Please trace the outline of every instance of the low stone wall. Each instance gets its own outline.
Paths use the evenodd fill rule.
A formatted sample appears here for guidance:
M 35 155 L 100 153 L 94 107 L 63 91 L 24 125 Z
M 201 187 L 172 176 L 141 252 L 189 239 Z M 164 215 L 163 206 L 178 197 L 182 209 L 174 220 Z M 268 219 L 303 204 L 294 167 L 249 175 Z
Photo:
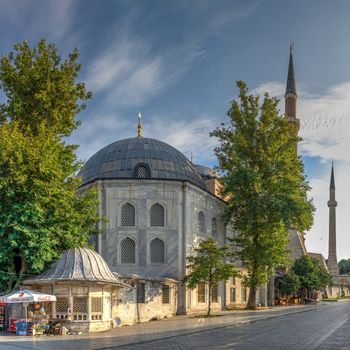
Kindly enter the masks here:
M 125 325 L 129 325 L 140 322 L 146 322 L 155 319 L 161 319 L 167 317 L 171 317 L 176 314 L 177 306 L 177 283 L 168 284 L 170 288 L 169 295 L 169 303 L 163 303 L 162 294 L 162 287 L 163 283 L 158 281 L 138 280 L 138 283 L 143 283 L 145 287 L 145 297 L 144 302 L 137 302 L 136 282 L 133 287 L 129 289 L 120 289 L 118 292 L 117 301 L 113 304 L 112 313 L 113 323 L 118 326 Z

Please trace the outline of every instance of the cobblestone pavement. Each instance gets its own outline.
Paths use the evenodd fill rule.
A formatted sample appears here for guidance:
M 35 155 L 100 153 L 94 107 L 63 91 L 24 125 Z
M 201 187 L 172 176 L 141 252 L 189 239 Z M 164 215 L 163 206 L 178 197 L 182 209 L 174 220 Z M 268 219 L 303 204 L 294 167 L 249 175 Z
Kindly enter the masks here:
M 211 349 L 281 349 L 285 350 L 294 349 L 350 349 L 350 301 L 341 303 L 332 303 L 314 306 L 282 308 L 264 312 L 239 312 L 209 319 L 202 319 L 186 317 L 180 317 L 115 329 L 109 332 L 79 336 L 29 338 L 23 337 L 0 337 L 0 350 L 34 349 L 41 350 L 82 350 L 147 349 Z

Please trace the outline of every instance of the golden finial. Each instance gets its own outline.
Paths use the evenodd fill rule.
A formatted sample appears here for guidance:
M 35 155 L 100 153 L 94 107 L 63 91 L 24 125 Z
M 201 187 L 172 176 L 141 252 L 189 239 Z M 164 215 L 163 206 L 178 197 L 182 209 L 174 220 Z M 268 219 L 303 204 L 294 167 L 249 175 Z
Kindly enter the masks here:
M 142 115 L 141 117 L 141 112 L 139 112 L 138 115 L 138 120 L 137 131 L 138 137 L 139 139 L 143 137 L 142 134 L 142 128 L 141 119 Z

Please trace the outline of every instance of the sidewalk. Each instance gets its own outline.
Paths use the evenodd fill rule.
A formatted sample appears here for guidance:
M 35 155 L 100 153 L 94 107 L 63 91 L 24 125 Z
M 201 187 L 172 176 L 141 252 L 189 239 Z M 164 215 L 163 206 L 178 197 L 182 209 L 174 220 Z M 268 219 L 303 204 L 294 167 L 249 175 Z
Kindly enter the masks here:
M 103 338 L 103 347 L 107 348 L 116 342 L 120 345 L 127 344 L 142 337 L 142 341 L 148 341 L 185 333 L 189 334 L 193 332 L 204 331 L 208 329 L 227 327 L 269 319 L 314 310 L 325 305 L 319 304 L 316 305 L 278 306 L 268 309 L 254 311 L 246 310 L 239 310 L 215 312 L 214 315 L 218 315 L 217 317 L 205 318 L 201 318 L 195 315 L 191 315 L 177 316 L 170 318 L 138 324 L 116 328 L 105 332 L 78 335 L 56 336 L 40 336 L 32 337 L 26 336 L 0 335 L 0 343 L 21 342 L 35 343 L 42 342 L 49 342 L 77 340 L 88 341 L 89 345 L 93 343 L 101 345 Z M 65 350 L 70 348 L 65 345 Z

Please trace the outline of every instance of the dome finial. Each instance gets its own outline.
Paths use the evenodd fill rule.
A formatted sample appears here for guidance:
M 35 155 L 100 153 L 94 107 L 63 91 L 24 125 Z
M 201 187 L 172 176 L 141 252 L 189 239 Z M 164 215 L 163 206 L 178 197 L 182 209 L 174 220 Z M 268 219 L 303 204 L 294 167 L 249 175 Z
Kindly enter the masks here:
M 143 136 L 142 135 L 142 129 L 141 118 L 142 116 L 140 111 L 138 114 L 138 119 L 137 132 L 137 136 L 140 140 Z

